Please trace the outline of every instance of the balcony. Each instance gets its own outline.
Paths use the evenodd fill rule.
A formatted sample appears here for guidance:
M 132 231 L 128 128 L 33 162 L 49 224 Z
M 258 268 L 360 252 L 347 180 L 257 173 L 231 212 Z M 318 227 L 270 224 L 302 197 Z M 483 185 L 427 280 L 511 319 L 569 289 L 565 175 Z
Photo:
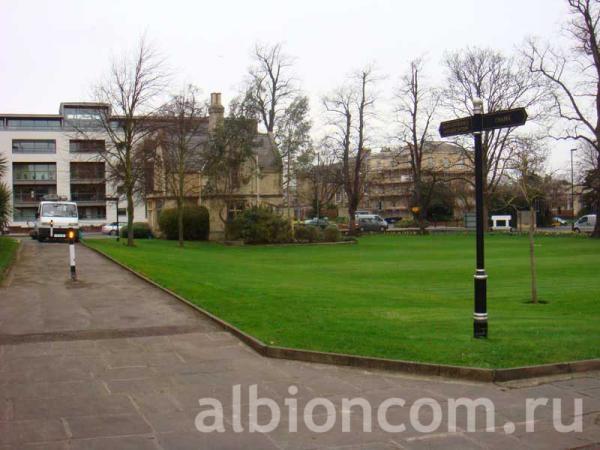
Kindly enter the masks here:
M 77 202 L 78 205 L 96 206 L 101 205 L 105 205 L 106 201 L 106 197 L 105 194 L 95 193 L 75 193 L 77 192 L 71 194 L 71 201 Z
M 88 174 L 72 174 L 70 180 L 71 184 L 105 184 L 105 179 L 104 174 L 95 174 L 92 173 Z
M 56 184 L 56 172 L 37 172 L 21 171 L 23 172 L 14 173 L 13 178 L 13 184 L 16 185 L 33 184 L 37 185 L 44 184 L 44 185 L 51 184 Z

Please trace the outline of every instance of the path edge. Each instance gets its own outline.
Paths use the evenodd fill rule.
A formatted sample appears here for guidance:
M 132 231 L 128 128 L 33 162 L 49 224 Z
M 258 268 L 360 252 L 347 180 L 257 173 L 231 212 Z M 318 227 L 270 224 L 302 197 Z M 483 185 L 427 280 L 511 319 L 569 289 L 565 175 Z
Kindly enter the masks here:
M 417 375 L 431 376 L 485 382 L 502 382 L 532 378 L 588 372 L 600 370 L 600 359 L 595 359 L 527 366 L 508 368 L 491 369 L 409 361 L 336 353 L 272 346 L 266 344 L 206 310 L 100 250 L 92 247 L 81 241 L 82 245 L 121 267 L 147 283 L 159 289 L 178 300 L 231 333 L 259 354 L 270 358 L 292 360 L 342 366 L 348 366 L 366 369 L 406 373 Z

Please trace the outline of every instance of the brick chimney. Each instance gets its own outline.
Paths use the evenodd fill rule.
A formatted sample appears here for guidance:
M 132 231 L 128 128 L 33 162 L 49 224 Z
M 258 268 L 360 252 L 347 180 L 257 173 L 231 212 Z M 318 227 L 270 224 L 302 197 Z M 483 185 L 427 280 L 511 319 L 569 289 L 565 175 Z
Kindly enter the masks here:
M 209 112 L 209 130 L 213 130 L 219 122 L 223 120 L 224 116 L 224 108 L 221 103 L 221 93 L 211 93 L 210 104 L 208 112 Z

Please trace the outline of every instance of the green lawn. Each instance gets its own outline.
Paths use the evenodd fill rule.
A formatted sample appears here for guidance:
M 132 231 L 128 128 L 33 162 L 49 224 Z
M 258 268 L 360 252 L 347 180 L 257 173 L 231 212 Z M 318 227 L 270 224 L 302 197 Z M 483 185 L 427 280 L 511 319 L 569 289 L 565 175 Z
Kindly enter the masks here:
M 2 281 L 5 271 L 12 261 L 15 256 L 16 251 L 18 247 L 18 242 L 12 238 L 4 237 L 0 237 L 0 282 Z
M 525 237 L 510 235 L 486 235 L 488 285 L 489 339 L 472 340 L 474 235 L 386 236 L 362 237 L 358 245 L 318 246 L 225 247 L 215 243 L 188 243 L 185 249 L 178 249 L 176 242 L 138 240 L 136 248 L 128 248 L 111 240 L 85 240 L 89 245 L 107 253 L 266 343 L 283 346 L 409 360 L 484 367 L 511 367 L 538 363 L 600 358 L 600 241 L 574 237 L 539 237 L 536 242 L 540 298 L 548 304 L 529 305 L 528 245 Z

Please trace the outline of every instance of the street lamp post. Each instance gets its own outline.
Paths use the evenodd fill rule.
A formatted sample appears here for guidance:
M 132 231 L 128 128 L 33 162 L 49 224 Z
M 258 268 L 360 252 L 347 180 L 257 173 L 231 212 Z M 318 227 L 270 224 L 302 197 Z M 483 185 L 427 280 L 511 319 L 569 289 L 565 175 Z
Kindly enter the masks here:
M 473 131 L 475 151 L 475 171 L 476 193 L 476 271 L 474 277 L 475 303 L 473 319 L 474 319 L 474 338 L 486 338 L 488 333 L 487 294 L 487 275 L 485 271 L 484 260 L 484 222 L 487 218 L 484 217 L 483 179 L 483 156 L 482 141 L 483 119 L 483 104 L 482 100 L 477 98 L 473 100 Z
M 571 198 L 572 216 L 572 220 L 571 227 L 572 231 L 574 231 L 575 223 L 575 214 L 574 193 L 574 178 L 573 157 L 573 153 L 578 150 L 574 148 L 570 150 L 571 162 Z

